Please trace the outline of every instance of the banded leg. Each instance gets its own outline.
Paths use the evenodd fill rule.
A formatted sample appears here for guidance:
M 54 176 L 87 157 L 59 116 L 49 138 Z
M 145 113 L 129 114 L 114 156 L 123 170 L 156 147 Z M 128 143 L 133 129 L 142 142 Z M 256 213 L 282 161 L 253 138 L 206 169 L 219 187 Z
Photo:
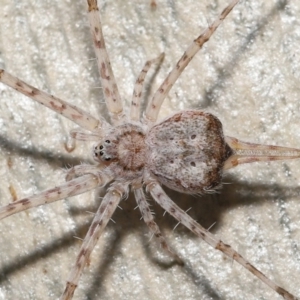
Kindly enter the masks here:
M 193 42 L 187 49 L 179 60 L 176 65 L 166 78 L 158 89 L 149 103 L 146 109 L 144 123 L 154 123 L 157 119 L 158 114 L 161 106 L 165 98 L 174 84 L 177 80 L 185 68 L 195 55 L 202 47 L 205 42 L 207 42 L 218 27 L 230 12 L 233 8 L 240 0 L 233 0 L 222 12 L 216 20 L 206 29 L 202 32 L 200 36 L 193 41 Z
M 145 64 L 138 77 L 134 86 L 134 88 L 132 100 L 130 110 L 130 119 L 134 121 L 139 121 L 140 119 L 140 110 L 141 98 L 144 86 L 144 81 L 147 74 L 152 64 L 157 64 L 161 62 L 164 58 L 164 54 L 163 52 L 160 56 L 154 59 L 150 60 L 148 60 Z
M 92 189 L 96 188 L 97 186 L 101 186 L 105 185 L 107 181 L 105 177 L 101 178 L 93 176 L 88 174 L 72 180 L 64 184 L 59 186 L 42 192 L 36 195 L 24 198 L 18 201 L 9 204 L 0 208 L 0 219 L 5 218 L 18 212 L 24 211 L 30 208 L 50 203 L 69 197 L 73 196 L 78 195 Z
M 140 189 L 134 190 L 134 192 L 135 198 L 137 202 L 139 208 L 141 212 L 143 218 L 146 224 L 155 237 L 157 238 L 160 243 L 162 248 L 180 264 L 182 265 L 183 263 L 179 256 L 172 251 L 168 245 L 160 230 L 158 226 L 155 222 L 152 214 L 148 204 L 142 188 L 138 188 Z
M 103 127 L 101 121 L 95 118 L 88 113 L 79 108 L 45 92 L 41 91 L 34 87 L 28 84 L 14 76 L 10 75 L 9 73 L 2 69 L 0 69 L 0 81 L 8 86 L 9 86 L 28 97 L 34 100 L 67 118 L 77 124 L 81 127 L 87 130 L 92 131 L 97 128 Z
M 229 245 L 225 244 L 220 240 L 215 238 L 211 233 L 204 228 L 193 219 L 185 212 L 172 201 L 165 193 L 161 187 L 157 182 L 152 181 L 147 185 L 147 189 L 157 203 L 176 219 L 185 226 L 192 232 L 202 239 L 214 248 L 220 251 L 230 258 L 234 260 L 244 267 L 285 299 L 292 300 L 296 300 L 297 298 L 284 289 L 279 286 L 268 278 L 260 271 L 256 268 Z
M 111 66 L 108 54 L 106 49 L 105 42 L 103 35 L 99 11 L 97 0 L 87 0 L 88 6 L 88 15 L 90 26 L 91 33 L 93 41 L 94 49 L 97 60 L 100 77 L 101 82 L 107 107 L 112 120 L 113 124 L 117 125 L 121 123 L 125 119 L 125 115 L 123 111 L 123 106 L 118 89 Z
M 92 251 L 106 226 L 125 192 L 125 191 L 115 187 L 112 187 L 107 193 L 104 197 L 98 209 L 86 235 L 84 239 L 78 255 L 76 261 L 76 263 L 69 275 L 67 283 L 63 294 L 61 298 L 63 300 L 72 299 L 75 290 L 78 284 L 79 279 L 84 268 L 88 261 Z

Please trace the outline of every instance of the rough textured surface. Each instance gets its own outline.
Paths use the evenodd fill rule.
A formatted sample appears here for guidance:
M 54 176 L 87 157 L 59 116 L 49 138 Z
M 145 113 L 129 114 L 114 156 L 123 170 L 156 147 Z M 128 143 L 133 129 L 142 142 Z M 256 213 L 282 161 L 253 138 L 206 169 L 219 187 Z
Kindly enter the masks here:
M 300 147 L 299 116 L 299 80 L 300 74 L 299 35 L 299 7 L 295 0 L 286 5 L 284 1 L 269 0 L 263 1 L 241 2 L 172 89 L 160 115 L 161 119 L 182 108 L 205 109 L 218 115 L 223 123 L 225 134 L 250 141 Z M 74 299 L 111 299 L 281 299 L 277 295 L 243 269 L 209 247 L 180 226 L 173 232 L 176 223 L 154 204 L 157 221 L 173 248 L 185 260 L 185 267 L 174 265 L 160 252 L 154 239 L 149 243 L 148 232 L 131 198 L 121 204 L 123 210 L 118 210 L 108 227 L 93 256 L 90 267 L 85 271 Z M 259 268 L 291 292 L 300 297 L 299 282 L 300 201 L 299 196 L 300 161 L 247 165 L 231 171 L 225 179 L 226 184 L 221 193 L 200 198 L 191 197 L 168 191 L 169 195 L 185 210 L 192 207 L 189 213 L 207 228 L 216 222 L 211 231 L 233 246 Z M 46 90 L 89 111 L 94 115 L 103 111 L 97 74 L 85 11 L 85 1 L 24 1 L 15 2 L 2 0 L 0 12 L 0 62 L 7 70 L 35 86 Z M 89 194 L 32 210 L 9 218 L 0 223 L 1 269 L 0 299 L 44 299 L 57 297 L 63 288 L 64 282 L 78 252 L 80 243 L 73 235 L 83 237 L 92 218 L 86 211 L 95 211 L 99 201 L 98 195 Z M 228 1 L 186 1 L 182 4 L 168 1 L 157 1 L 157 11 L 150 11 L 150 0 L 131 1 L 105 1 L 102 11 L 105 35 L 115 73 L 123 99 L 130 101 L 135 79 L 145 61 L 164 51 L 166 55 L 165 61 L 155 81 L 154 87 L 164 78 L 189 43 L 225 6 Z M 90 159 L 91 146 L 80 142 L 74 155 L 66 154 L 63 143 L 73 124 L 11 90 L 0 85 L 0 121 L 1 135 L 0 170 L 1 182 L 0 201 L 5 204 L 15 196 L 19 198 L 58 184 L 62 181 L 64 176 L 61 168 Z

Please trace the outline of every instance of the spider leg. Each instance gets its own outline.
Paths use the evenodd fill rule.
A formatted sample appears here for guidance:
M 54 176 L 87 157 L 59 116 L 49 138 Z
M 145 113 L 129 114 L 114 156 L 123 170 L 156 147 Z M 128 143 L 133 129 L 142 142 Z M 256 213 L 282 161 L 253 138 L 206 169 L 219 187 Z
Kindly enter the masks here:
M 70 133 L 71 137 L 76 140 L 87 141 L 99 141 L 103 136 L 97 133 L 87 133 L 83 131 L 76 129 L 74 129 L 70 131 Z
M 106 49 L 105 42 L 103 35 L 102 30 L 98 5 L 96 0 L 87 0 L 88 6 L 88 16 L 90 24 L 91 33 L 93 40 L 94 49 L 97 60 L 101 83 L 103 88 L 104 96 L 108 110 L 112 120 L 113 124 L 117 125 L 125 119 L 125 115 L 123 111 L 123 105 L 114 76 L 111 66 L 108 54 Z
M 95 188 L 98 186 L 103 186 L 108 182 L 108 178 L 104 175 L 102 176 L 98 175 L 97 177 L 93 175 L 88 174 L 75 179 L 74 179 L 59 186 L 39 193 L 39 194 L 31 196 L 9 204 L 0 208 L 0 220 L 18 212 L 24 211 L 30 208 L 46 204 L 69 197 L 73 196 L 78 195 L 87 191 Z
M 165 98 L 172 87 L 179 77 L 182 72 L 195 55 L 202 47 L 204 43 L 208 41 L 214 32 L 227 16 L 233 8 L 240 0 L 233 0 L 222 12 L 216 20 L 210 24 L 208 28 L 203 31 L 199 37 L 194 40 L 192 44 L 188 47 L 173 69 L 168 75 L 156 92 L 151 100 L 148 104 L 145 114 L 145 122 L 150 124 L 156 122 L 157 118 L 161 106 Z
M 155 222 L 148 203 L 142 188 L 141 188 L 134 190 L 134 195 L 143 218 L 146 224 L 150 230 L 158 240 L 160 243 L 162 248 L 180 264 L 182 265 L 183 263 L 179 256 L 172 251 L 168 245 L 160 230 L 158 226 Z
M 147 74 L 152 64 L 157 64 L 161 62 L 164 58 L 164 54 L 163 52 L 160 56 L 154 59 L 146 61 L 146 62 L 137 79 L 135 83 L 134 88 L 132 100 L 130 110 L 130 119 L 133 121 L 139 121 L 140 119 L 140 108 L 142 92 L 144 87 L 144 81 Z
M 73 129 L 70 131 L 70 135 L 73 139 L 77 140 L 86 141 L 98 141 L 98 142 L 103 138 L 102 129 L 100 132 L 96 131 L 91 132 L 87 132 L 77 129 Z
M 101 122 L 103 126 L 99 131 L 99 128 L 98 128 L 92 132 L 86 132 L 82 130 L 78 129 L 74 129 L 70 131 L 70 139 L 64 144 L 66 151 L 70 153 L 71 152 L 76 148 L 76 140 L 87 141 L 95 141 L 99 142 L 103 137 L 103 132 L 107 127 L 108 129 L 109 125 L 105 120 L 101 120 Z
M 70 137 L 69 137 L 67 142 L 64 143 L 65 148 L 68 153 L 72 152 L 76 147 L 76 140 L 87 141 L 98 141 L 102 139 L 103 137 L 103 132 L 107 129 L 111 127 L 104 119 L 100 117 L 99 119 L 101 123 L 101 128 L 97 128 L 91 132 L 87 132 L 80 129 L 72 129 L 70 132 Z
M 34 87 L 28 84 L 14 76 L 10 75 L 9 73 L 2 69 L 0 69 L 0 82 L 1 82 L 11 87 L 21 93 L 45 106 L 69 119 L 81 127 L 90 131 L 92 131 L 97 128 L 102 128 L 102 122 L 95 118 L 88 113 L 75 106 L 68 103 L 60 99 L 45 92 L 41 91 Z
M 226 142 L 231 148 L 234 152 L 232 156 L 227 159 L 224 165 L 223 170 L 227 170 L 241 164 L 245 163 L 249 163 L 261 161 L 269 161 L 280 160 L 295 159 L 300 158 L 300 149 L 285 147 L 270 145 L 266 145 L 244 142 L 232 137 L 226 136 Z
M 108 175 L 109 173 L 109 169 L 106 169 L 104 173 L 102 170 L 105 166 L 104 165 L 96 164 L 98 165 L 80 164 L 82 165 L 78 165 L 74 166 L 67 170 L 66 179 L 66 181 L 69 181 L 77 177 L 82 176 L 86 174 L 90 174 L 96 177 L 99 177 L 100 182 L 104 182 L 107 183 L 114 178 L 113 177 L 113 176 Z M 103 178 L 105 175 L 106 179 L 104 181 Z
M 61 297 L 62 300 L 72 299 L 75 290 L 78 284 L 79 279 L 84 267 L 89 259 L 90 255 L 102 233 L 119 203 L 124 194 L 126 194 L 129 185 L 125 186 L 126 190 L 124 190 L 124 183 L 122 188 L 120 183 L 119 185 L 112 185 L 112 186 L 104 197 L 96 213 L 94 218 L 84 239 L 78 255 L 76 261 L 76 263 L 69 275 L 65 289 L 63 294 Z
M 284 289 L 279 286 L 268 278 L 260 271 L 256 268 L 229 245 L 225 244 L 204 228 L 193 219 L 185 212 L 172 201 L 165 193 L 160 185 L 156 181 L 150 180 L 147 185 L 147 189 L 157 203 L 176 219 L 189 229 L 191 231 L 210 245 L 214 248 L 221 251 L 227 256 L 236 261 L 261 280 L 276 292 L 281 295 L 285 299 L 296 300 L 297 298 Z
M 94 130 L 87 132 L 84 130 L 76 128 L 77 129 L 73 129 L 70 131 L 70 135 L 72 139 L 84 141 L 98 141 L 102 139 L 104 135 L 104 132 L 108 131 L 106 130 L 111 130 L 112 127 L 111 126 L 104 118 L 100 117 L 99 118 L 101 124 L 101 128 L 95 128 Z

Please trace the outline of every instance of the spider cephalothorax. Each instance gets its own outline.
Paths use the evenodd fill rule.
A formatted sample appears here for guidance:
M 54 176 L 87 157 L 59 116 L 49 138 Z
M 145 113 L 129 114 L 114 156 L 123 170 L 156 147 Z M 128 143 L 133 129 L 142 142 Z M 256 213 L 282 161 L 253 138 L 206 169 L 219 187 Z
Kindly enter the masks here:
M 110 129 L 108 134 L 103 138 L 103 140 L 94 147 L 94 159 L 108 166 L 115 176 L 124 176 L 130 180 L 140 177 L 146 162 L 146 154 L 147 150 L 145 142 L 145 132 L 141 126 L 140 126 L 127 123 Z

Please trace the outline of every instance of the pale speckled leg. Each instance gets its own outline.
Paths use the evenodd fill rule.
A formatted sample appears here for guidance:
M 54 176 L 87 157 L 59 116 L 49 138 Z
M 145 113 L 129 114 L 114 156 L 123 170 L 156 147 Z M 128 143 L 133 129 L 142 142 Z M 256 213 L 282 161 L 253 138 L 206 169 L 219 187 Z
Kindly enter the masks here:
M 88 174 L 78 178 L 72 180 L 59 186 L 39 193 L 39 194 L 24 198 L 18 201 L 9 204 L 0 208 L 0 220 L 18 212 L 24 211 L 30 208 L 46 204 L 69 197 L 73 196 L 78 195 L 87 191 L 95 188 L 98 186 L 102 186 L 106 184 L 105 180 L 101 181 L 100 177 L 96 177 Z
M 122 186 L 113 185 L 107 192 L 102 201 L 98 209 L 86 235 L 84 239 L 78 255 L 76 261 L 75 265 L 71 271 L 69 275 L 65 289 L 63 294 L 61 298 L 63 300 L 72 299 L 75 290 L 78 284 L 78 282 L 84 268 L 88 261 L 92 251 L 106 226 L 119 203 L 122 197 L 127 191 L 123 190 Z M 128 187 L 126 185 L 126 190 Z
M 235 167 L 241 164 L 248 163 L 256 162 L 281 160 L 294 159 L 300 158 L 300 149 L 278 146 L 270 145 L 266 145 L 244 142 L 232 137 L 226 136 L 226 142 L 231 148 L 235 152 L 226 161 L 223 167 L 223 170 L 227 170 L 231 168 Z
M 86 131 L 79 129 L 74 129 L 70 131 L 70 135 L 72 139 L 84 141 L 97 141 L 99 142 L 103 137 L 105 132 L 112 129 L 112 127 L 103 117 L 99 116 L 98 119 L 99 119 L 101 124 L 101 128 L 96 128 L 95 130 L 86 132 Z
M 193 58 L 197 52 L 201 49 L 204 43 L 207 42 L 218 27 L 230 12 L 233 8 L 240 0 L 233 0 L 222 12 L 219 16 L 208 28 L 203 31 L 199 37 L 195 39 L 191 45 L 189 46 L 175 66 L 172 71 L 171 71 L 158 89 L 149 103 L 146 109 L 144 121 L 146 123 L 153 124 L 156 120 L 162 104 L 165 98 L 170 90 L 185 68 Z
M 98 127 L 98 131 L 102 126 L 100 121 L 81 109 L 62 100 L 45 92 L 41 91 L 34 87 L 28 84 L 14 76 L 10 75 L 9 73 L 2 69 L 0 69 L 0 82 L 1 82 L 11 87 L 21 93 L 38 102 L 43 105 L 60 114 L 77 124 L 81 127 L 87 130 L 92 131 Z
M 102 136 L 103 138 L 102 132 L 95 132 L 89 133 L 79 130 L 75 129 L 70 131 L 70 135 L 73 139 L 77 140 L 86 141 L 98 141 L 102 139 Z
M 297 298 L 282 288 L 265 276 L 262 272 L 257 269 L 248 261 L 237 252 L 229 245 L 225 244 L 220 240 L 215 237 L 208 231 L 199 224 L 193 219 L 185 212 L 172 201 L 166 194 L 158 183 L 150 179 L 148 184 L 147 189 L 158 204 L 163 208 L 176 219 L 185 226 L 192 232 L 202 239 L 214 248 L 220 251 L 230 258 L 234 260 L 240 264 L 275 291 L 286 299 L 292 300 L 296 300 Z
M 99 10 L 97 0 L 88 0 L 88 15 L 95 53 L 97 60 L 100 77 L 101 82 L 107 107 L 112 120 L 113 124 L 117 125 L 123 122 L 125 118 L 125 115 L 123 111 L 123 105 L 114 76 L 111 66 L 109 58 L 105 45 L 100 18 Z
M 157 238 L 160 243 L 162 248 L 180 264 L 183 264 L 182 260 L 180 259 L 178 255 L 173 252 L 168 245 L 160 230 L 158 226 L 155 222 L 148 203 L 143 190 L 144 189 L 140 188 L 136 190 L 134 190 L 134 192 L 135 198 L 137 202 L 139 208 L 141 212 L 143 218 L 146 224 L 155 237 Z
M 163 52 L 160 56 L 154 59 L 150 60 L 148 60 L 145 64 L 138 77 L 134 86 L 134 88 L 132 100 L 130 110 L 130 119 L 133 121 L 139 121 L 140 119 L 140 109 L 142 93 L 144 88 L 144 81 L 147 74 L 152 64 L 156 64 L 160 63 L 163 59 L 164 58 L 164 54 Z
M 112 180 L 113 178 L 114 177 L 109 175 L 109 171 L 108 169 L 103 172 L 102 169 L 106 166 L 100 164 L 94 165 L 83 164 L 81 165 L 77 165 L 67 170 L 66 179 L 66 181 L 69 181 L 77 177 L 82 176 L 86 174 L 90 174 L 98 178 L 100 182 L 105 182 L 106 184 Z

